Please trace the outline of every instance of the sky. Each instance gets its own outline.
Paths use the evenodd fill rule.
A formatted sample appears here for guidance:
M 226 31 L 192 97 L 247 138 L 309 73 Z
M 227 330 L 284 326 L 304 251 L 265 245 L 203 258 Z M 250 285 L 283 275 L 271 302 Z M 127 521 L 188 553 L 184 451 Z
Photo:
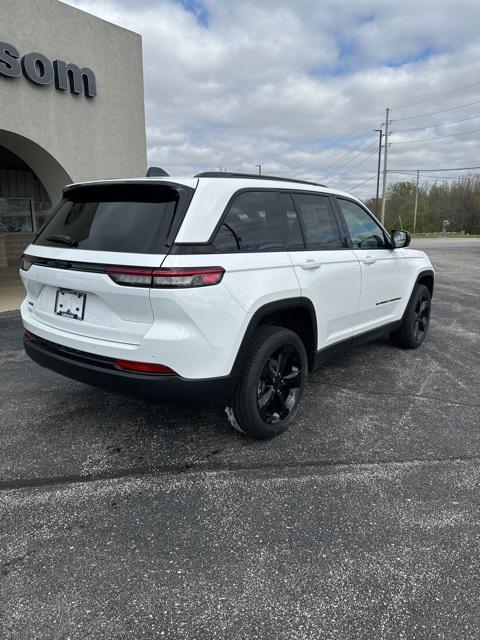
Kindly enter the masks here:
M 378 129 L 385 123 L 385 107 L 391 107 L 389 169 L 412 172 L 422 168 L 422 183 L 461 174 L 445 169 L 480 166 L 480 0 L 71 0 L 67 3 L 142 34 L 143 44 L 148 157 L 149 165 L 161 166 L 171 175 L 188 175 L 208 170 L 255 172 L 260 162 L 263 173 L 315 180 L 364 198 L 374 195 L 376 184 Z M 408 174 L 390 173 L 389 182 L 411 178 Z

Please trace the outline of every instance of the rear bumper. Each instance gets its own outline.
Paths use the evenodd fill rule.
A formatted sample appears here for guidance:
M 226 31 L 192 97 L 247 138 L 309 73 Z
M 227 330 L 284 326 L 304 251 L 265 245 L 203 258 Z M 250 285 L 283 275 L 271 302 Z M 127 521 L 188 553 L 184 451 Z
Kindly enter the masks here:
M 198 403 L 219 402 L 229 398 L 233 390 L 233 379 L 229 376 L 218 378 L 191 380 L 175 375 L 164 375 L 133 373 L 119 370 L 116 366 L 113 358 L 108 358 L 68 348 L 33 335 L 23 338 L 24 348 L 29 357 L 40 365 L 72 379 L 91 385 L 119 393 L 127 393 L 152 397 L 167 402 L 194 402 Z

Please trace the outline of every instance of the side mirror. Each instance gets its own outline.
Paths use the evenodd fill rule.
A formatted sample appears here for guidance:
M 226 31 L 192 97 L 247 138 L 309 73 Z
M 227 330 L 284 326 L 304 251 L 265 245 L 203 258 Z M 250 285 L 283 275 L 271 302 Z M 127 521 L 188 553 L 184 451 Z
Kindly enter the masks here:
M 407 247 L 410 243 L 411 237 L 409 232 L 401 230 L 391 230 L 391 244 L 393 249 Z

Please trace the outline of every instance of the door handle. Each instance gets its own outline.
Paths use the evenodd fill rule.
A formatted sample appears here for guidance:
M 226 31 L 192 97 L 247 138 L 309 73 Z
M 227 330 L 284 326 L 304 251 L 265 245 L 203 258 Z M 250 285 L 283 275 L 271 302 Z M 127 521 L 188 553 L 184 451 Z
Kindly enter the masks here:
M 322 262 L 320 262 L 313 260 L 307 260 L 306 262 L 300 265 L 300 267 L 304 270 L 313 270 L 318 268 L 322 266 Z
M 376 262 L 376 258 L 373 257 L 369 255 L 368 255 L 361 261 L 365 264 L 373 264 Z

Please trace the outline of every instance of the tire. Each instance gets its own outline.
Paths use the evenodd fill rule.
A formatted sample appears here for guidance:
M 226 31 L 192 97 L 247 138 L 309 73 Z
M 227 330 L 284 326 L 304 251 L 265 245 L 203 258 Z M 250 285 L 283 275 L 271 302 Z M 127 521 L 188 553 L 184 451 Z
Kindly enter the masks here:
M 270 438 L 286 431 L 293 423 L 297 414 L 305 386 L 308 370 L 308 362 L 305 347 L 299 336 L 291 330 L 275 326 L 267 326 L 260 329 L 254 338 L 247 352 L 233 396 L 225 411 L 231 425 L 238 431 L 258 439 Z
M 389 335 L 393 344 L 401 348 L 412 349 L 418 348 L 423 342 L 426 336 L 430 322 L 431 308 L 431 295 L 429 289 L 424 285 L 418 284 L 415 288 L 408 304 L 400 327 Z

